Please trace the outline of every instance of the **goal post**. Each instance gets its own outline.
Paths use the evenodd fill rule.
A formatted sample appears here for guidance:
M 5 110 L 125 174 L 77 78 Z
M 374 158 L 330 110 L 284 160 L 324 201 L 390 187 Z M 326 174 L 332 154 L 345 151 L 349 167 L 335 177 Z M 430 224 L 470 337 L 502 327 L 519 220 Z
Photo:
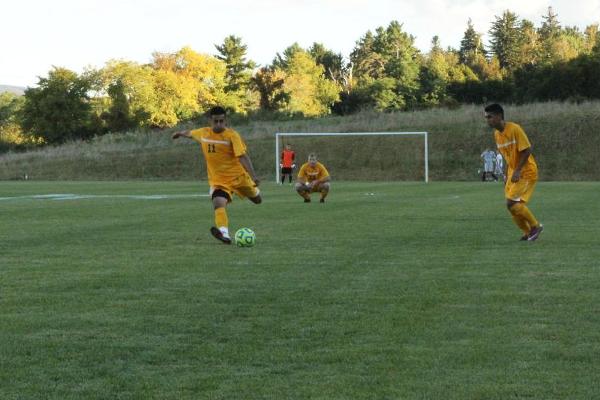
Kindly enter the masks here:
M 329 133 L 325 132 L 321 133 L 287 133 L 277 132 L 275 135 L 275 171 L 276 183 L 279 183 L 280 179 L 280 156 L 281 152 L 280 145 L 280 137 L 290 137 L 294 136 L 298 137 L 315 136 L 360 136 L 364 137 L 373 136 L 387 136 L 391 135 L 406 136 L 422 136 L 424 141 L 424 180 L 427 184 L 429 180 L 428 161 L 428 132 L 345 132 Z

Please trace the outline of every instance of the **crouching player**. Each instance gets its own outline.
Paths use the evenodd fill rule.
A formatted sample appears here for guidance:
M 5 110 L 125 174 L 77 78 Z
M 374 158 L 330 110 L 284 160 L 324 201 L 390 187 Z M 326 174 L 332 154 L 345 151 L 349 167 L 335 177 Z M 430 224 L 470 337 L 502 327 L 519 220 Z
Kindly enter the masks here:
M 308 158 L 308 162 L 302 165 L 299 171 L 296 184 L 295 185 L 295 189 L 300 196 L 304 198 L 304 202 L 307 203 L 311 201 L 311 193 L 320 192 L 320 202 L 324 203 L 330 189 L 330 181 L 331 179 L 329 173 L 323 164 L 317 161 L 317 156 L 313 153 L 311 153 Z

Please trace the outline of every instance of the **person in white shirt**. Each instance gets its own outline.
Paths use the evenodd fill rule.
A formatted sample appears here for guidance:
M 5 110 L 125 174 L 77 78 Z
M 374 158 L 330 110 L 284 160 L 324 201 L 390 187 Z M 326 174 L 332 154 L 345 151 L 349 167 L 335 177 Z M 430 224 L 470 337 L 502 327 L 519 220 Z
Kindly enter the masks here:
M 489 174 L 496 182 L 498 179 L 494 172 L 494 163 L 496 156 L 493 150 L 487 149 L 481 154 L 481 157 L 484 161 L 484 168 L 482 176 L 482 181 L 487 182 Z
M 503 160 L 502 156 L 500 152 L 499 151 L 496 155 L 495 160 L 495 171 L 494 171 L 496 176 L 500 176 L 505 177 L 504 173 Z

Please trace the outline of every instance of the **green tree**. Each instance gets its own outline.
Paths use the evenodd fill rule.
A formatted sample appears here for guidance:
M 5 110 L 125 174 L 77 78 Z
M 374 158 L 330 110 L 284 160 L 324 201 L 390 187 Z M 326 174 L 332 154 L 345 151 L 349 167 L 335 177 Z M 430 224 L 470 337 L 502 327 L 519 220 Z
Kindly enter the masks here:
M 500 17 L 496 17 L 489 32 L 491 38 L 490 45 L 492 54 L 496 56 L 499 62 L 501 68 L 512 71 L 518 67 L 521 63 L 519 57 L 521 53 L 521 47 L 523 43 L 521 32 L 519 28 L 518 16 L 507 9 Z
M 284 70 L 286 74 L 284 79 L 283 90 L 287 95 L 287 101 L 283 111 L 290 114 L 294 114 L 298 113 L 307 116 L 317 116 L 329 114 L 334 103 L 339 100 L 339 86 L 334 82 L 325 78 L 323 66 L 317 64 L 311 55 L 307 52 L 303 50 L 294 52 L 290 57 L 286 59 L 287 68 Z
M 486 52 L 482 40 L 482 36 L 475 31 L 471 18 L 469 18 L 466 30 L 461 41 L 459 52 L 459 59 L 462 64 L 472 65 L 480 55 L 486 56 Z
M 344 59 L 341 53 L 336 53 L 328 49 L 322 43 L 315 43 L 309 48 L 308 52 L 314 59 L 317 64 L 323 66 L 325 73 L 325 77 L 343 87 L 348 87 L 350 82 L 349 70 L 349 66 L 344 61 Z
M 9 92 L 0 93 L 0 153 L 13 149 L 18 149 L 18 148 L 28 144 L 34 144 L 35 142 L 28 137 L 23 135 L 22 130 L 18 118 L 24 104 L 25 98 Z
M 137 123 L 130 111 L 130 104 L 126 93 L 126 89 L 125 85 L 121 79 L 118 79 L 109 86 L 107 92 L 111 100 L 108 111 L 102 114 L 102 118 L 105 122 L 109 131 L 117 132 L 124 131 L 137 127 Z
M 460 63 L 460 53 L 451 49 L 443 50 L 440 44 L 438 36 L 434 36 L 430 52 L 425 56 L 420 73 L 420 83 L 419 106 L 433 106 L 450 102 L 451 99 L 448 93 L 448 85 L 457 82 L 464 82 L 467 80 L 479 80 L 474 72 L 466 65 Z
M 268 67 L 264 67 L 259 69 L 253 78 L 253 82 L 259 93 L 260 97 L 260 109 L 268 111 L 276 111 L 284 108 L 289 96 L 285 93 L 283 88 L 286 76 L 286 74 L 281 68 Z
M 54 67 L 49 73 L 47 78 L 40 78 L 37 87 L 29 88 L 25 91 L 25 101 L 22 112 L 22 127 L 27 134 L 41 137 L 48 143 L 60 143 L 73 139 L 87 138 L 93 135 L 95 131 L 92 122 L 88 91 L 91 85 L 89 81 L 81 78 L 74 72 L 64 68 Z
M 134 62 L 117 60 L 110 60 L 100 72 L 103 90 L 109 95 L 110 100 L 107 109 L 102 115 L 107 124 L 109 129 L 115 131 L 119 130 L 124 126 L 129 126 L 129 121 L 135 127 L 152 126 L 151 119 L 158 111 L 158 98 L 155 89 L 155 80 L 153 69 L 147 65 L 141 65 Z
M 226 81 L 225 92 L 237 92 L 241 90 L 245 90 L 250 84 L 253 69 L 257 66 L 252 60 L 246 60 L 247 46 L 242 43 L 242 38 L 231 35 L 225 38 L 222 45 L 214 45 L 219 53 L 216 58 L 224 62 L 226 67 Z
M 305 52 L 305 50 L 296 42 L 290 46 L 283 51 L 283 54 L 277 53 L 271 65 L 274 68 L 278 68 L 284 70 L 288 69 L 290 61 L 296 53 L 301 52 Z
M 359 79 L 366 78 L 370 78 L 377 79 L 385 76 L 385 61 L 383 57 L 375 51 L 375 37 L 371 31 L 367 31 L 364 37 L 357 41 L 356 45 L 352 51 L 350 56 L 350 60 L 352 65 L 355 77 Z
M 233 35 L 226 37 L 222 45 L 214 45 L 219 53 L 216 58 L 224 62 L 226 67 L 226 74 L 224 92 L 227 97 L 225 105 L 237 112 L 245 113 L 258 107 L 258 96 L 252 85 L 252 79 L 253 71 L 256 67 L 256 63 L 246 58 L 247 46 L 242 43 L 242 39 Z
M 600 42 L 599 25 L 598 23 L 587 26 L 584 32 L 585 39 L 584 50 L 586 54 L 591 54 L 595 45 Z
M 561 27 L 558 19 L 558 15 L 553 11 L 552 7 L 548 7 L 546 15 L 542 16 L 543 22 L 538 31 L 540 42 L 540 61 L 543 63 L 551 63 L 555 61 L 557 57 L 556 52 L 557 43 L 559 40 L 561 32 Z
M 541 56 L 541 51 L 539 34 L 532 22 L 524 19 L 520 22 L 521 44 L 518 49 L 518 53 L 517 57 L 520 66 L 526 65 L 531 66 L 538 64 Z
M 350 57 L 352 64 L 355 68 L 355 74 L 361 95 L 359 102 L 367 104 L 377 104 L 377 108 L 394 109 L 393 107 L 407 108 L 415 106 L 419 88 L 419 76 L 421 55 L 414 45 L 414 37 L 404 32 L 400 23 L 396 21 L 392 21 L 387 28 L 381 27 L 377 28 L 374 36 L 369 32 L 358 42 Z M 388 79 L 380 85 L 374 81 L 388 77 L 393 80 L 394 84 Z M 376 95 L 378 100 L 373 99 L 365 101 L 364 95 Z M 390 97 L 396 97 L 393 101 Z

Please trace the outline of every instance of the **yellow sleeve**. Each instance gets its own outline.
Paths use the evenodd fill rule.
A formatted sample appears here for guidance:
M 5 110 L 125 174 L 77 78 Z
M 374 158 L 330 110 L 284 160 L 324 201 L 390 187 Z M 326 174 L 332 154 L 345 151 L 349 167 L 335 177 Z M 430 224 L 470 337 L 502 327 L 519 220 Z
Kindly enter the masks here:
M 320 164 L 320 170 L 319 179 L 325 178 L 329 176 L 329 173 L 325 166 L 322 164 Z
M 235 157 L 239 157 L 245 154 L 247 150 L 246 146 L 238 132 L 231 130 L 230 139 L 232 144 L 233 152 Z
M 514 135 L 517 145 L 517 149 L 519 152 L 531 147 L 531 145 L 526 134 L 520 126 L 515 124 L 515 135 Z
M 306 165 L 308 164 L 303 164 L 300 169 L 298 173 L 298 178 L 306 178 L 306 172 L 305 174 Z
M 203 132 L 203 128 L 198 129 L 192 130 L 191 129 L 190 134 L 192 139 L 200 144 L 202 144 L 201 141 L 202 134 Z

